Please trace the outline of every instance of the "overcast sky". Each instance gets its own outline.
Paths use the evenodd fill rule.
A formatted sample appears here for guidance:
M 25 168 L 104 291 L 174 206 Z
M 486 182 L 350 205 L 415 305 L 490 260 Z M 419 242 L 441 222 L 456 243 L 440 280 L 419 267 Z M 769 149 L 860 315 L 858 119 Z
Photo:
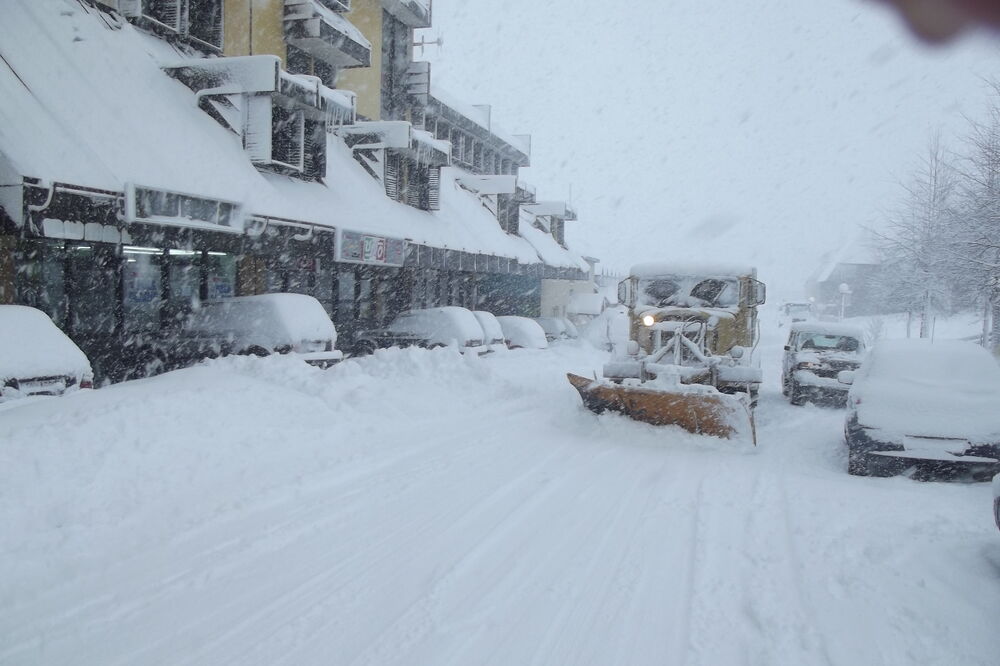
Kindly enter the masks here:
M 416 57 L 431 60 L 434 82 L 470 104 L 492 104 L 494 120 L 510 132 L 532 134 L 532 166 L 521 175 L 538 188 L 539 199 L 571 198 L 581 217 L 566 230 L 572 249 L 601 258 L 605 266 L 621 270 L 638 261 L 682 256 L 691 261 L 710 258 L 757 263 L 763 279 L 791 298 L 825 251 L 843 242 L 855 226 L 876 224 L 899 197 L 899 184 L 915 166 L 932 132 L 940 128 L 945 142 L 957 146 L 969 116 L 981 116 L 988 98 L 983 79 L 1000 75 L 1000 37 L 977 36 L 939 49 L 920 44 L 885 7 L 865 0 L 757 0 L 751 3 L 728 0 L 638 0 L 628 3 L 587 0 L 508 0 L 497 2 L 434 0 L 434 27 L 424 34 L 443 37 L 443 48 L 429 47 Z

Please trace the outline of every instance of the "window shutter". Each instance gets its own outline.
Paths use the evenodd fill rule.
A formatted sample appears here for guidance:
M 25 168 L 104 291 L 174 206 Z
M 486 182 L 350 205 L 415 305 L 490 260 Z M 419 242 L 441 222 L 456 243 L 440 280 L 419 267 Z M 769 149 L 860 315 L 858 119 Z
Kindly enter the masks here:
M 407 170 L 406 194 L 405 199 L 406 204 L 414 208 L 423 209 L 426 207 L 422 205 L 424 197 L 422 195 L 426 185 L 426 176 L 427 170 L 417 167 L 411 164 Z
M 247 108 L 246 125 L 244 133 L 244 146 L 252 162 L 256 164 L 265 164 L 270 163 L 272 154 L 272 130 L 271 125 L 272 103 L 270 95 L 249 95 L 247 101 Z
M 428 169 L 427 186 L 427 210 L 440 210 L 440 167 L 432 167 Z
M 400 173 L 399 156 L 393 153 L 389 152 L 385 155 L 384 174 L 384 184 L 386 193 L 388 197 L 394 200 L 399 200 L 399 181 Z

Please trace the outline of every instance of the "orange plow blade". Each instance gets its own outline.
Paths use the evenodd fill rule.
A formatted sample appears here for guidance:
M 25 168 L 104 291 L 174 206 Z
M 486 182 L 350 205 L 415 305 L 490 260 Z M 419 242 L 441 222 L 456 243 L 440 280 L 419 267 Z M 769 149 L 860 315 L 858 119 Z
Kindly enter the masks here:
M 748 438 L 756 445 L 755 429 L 751 412 L 744 402 L 734 396 L 715 392 L 686 390 L 683 386 L 676 390 L 647 388 L 642 386 L 626 386 L 606 383 L 569 373 L 567 378 L 580 394 L 586 407 L 597 414 L 606 411 L 618 412 L 636 420 L 656 425 L 677 425 L 692 433 L 707 435 L 728 439 L 741 439 Z

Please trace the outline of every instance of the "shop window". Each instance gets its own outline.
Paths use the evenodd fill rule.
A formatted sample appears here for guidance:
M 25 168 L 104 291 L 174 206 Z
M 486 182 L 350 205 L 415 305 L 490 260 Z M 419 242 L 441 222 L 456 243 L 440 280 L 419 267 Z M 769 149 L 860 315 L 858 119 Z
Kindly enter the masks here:
M 122 280 L 123 329 L 128 332 L 155 331 L 160 329 L 161 299 L 161 251 L 141 248 L 130 248 L 126 247 L 123 251 L 124 262 Z
M 65 259 L 63 241 L 43 240 L 45 241 L 22 240 L 18 248 L 17 267 L 15 277 L 15 302 L 37 308 L 48 314 L 59 327 L 65 328 L 67 321 L 67 299 L 65 289 Z
M 163 323 L 168 327 L 172 328 L 180 326 L 186 316 L 200 299 L 201 295 L 200 253 L 186 250 L 170 250 L 168 254 L 167 287 L 167 305 Z
M 237 260 L 235 256 L 229 254 L 214 252 L 208 252 L 205 261 L 206 299 L 212 299 L 229 298 L 235 296 L 235 290 L 237 271 Z
M 337 324 L 352 322 L 355 318 L 355 303 L 356 281 L 353 269 L 348 269 L 339 271 L 337 282 Z
M 71 245 L 67 250 L 68 276 L 67 285 L 71 308 L 71 329 L 73 333 L 82 336 L 112 335 L 116 330 L 116 314 L 117 298 L 111 297 L 118 283 L 117 272 L 118 262 L 111 249 L 85 245 Z

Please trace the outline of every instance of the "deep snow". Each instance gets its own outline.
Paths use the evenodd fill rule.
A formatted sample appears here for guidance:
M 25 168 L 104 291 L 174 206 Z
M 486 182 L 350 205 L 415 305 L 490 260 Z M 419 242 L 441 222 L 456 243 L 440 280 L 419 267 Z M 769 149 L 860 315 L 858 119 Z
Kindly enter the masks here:
M 323 371 L 285 357 L 225 359 L 158 377 L 52 399 L 30 399 L 0 407 L 0 663 L 5 664 L 780 664 L 991 664 L 1000 660 L 1000 535 L 992 521 L 989 484 L 967 485 L 848 477 L 840 410 L 788 406 L 777 390 L 783 329 L 767 326 L 763 350 L 765 384 L 758 413 L 759 447 L 749 453 L 712 440 L 585 411 L 563 373 L 592 374 L 607 356 L 580 341 L 468 359 L 450 350 L 388 350 Z

